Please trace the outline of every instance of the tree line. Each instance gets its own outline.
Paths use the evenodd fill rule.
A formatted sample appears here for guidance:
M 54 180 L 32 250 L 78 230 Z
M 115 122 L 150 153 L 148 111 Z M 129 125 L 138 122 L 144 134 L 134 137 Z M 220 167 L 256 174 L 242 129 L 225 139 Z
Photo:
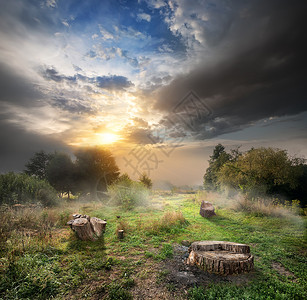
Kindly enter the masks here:
M 206 171 L 204 177 L 204 185 L 205 189 L 218 191 L 225 188 L 237 190 L 241 190 L 247 197 L 251 198 L 267 196 L 275 196 L 284 199 L 292 200 L 296 199 L 300 200 L 303 204 L 307 205 L 307 167 L 305 158 L 291 157 L 285 150 L 270 148 L 252 148 L 245 152 L 241 152 L 239 148 L 230 150 L 228 153 L 222 143 L 215 146 L 209 161 L 209 166 Z
M 36 152 L 25 166 L 25 174 L 35 177 L 41 180 L 45 180 L 62 195 L 67 194 L 69 199 L 71 194 L 90 194 L 91 199 L 96 200 L 107 191 L 107 187 L 125 177 L 130 177 L 126 174 L 120 175 L 120 171 L 112 154 L 108 149 L 97 147 L 80 149 L 74 153 L 75 157 L 73 160 L 69 154 L 56 152 L 52 153 L 47 153 L 43 151 Z M 142 174 L 138 180 L 148 188 L 152 188 L 152 181 L 146 174 Z

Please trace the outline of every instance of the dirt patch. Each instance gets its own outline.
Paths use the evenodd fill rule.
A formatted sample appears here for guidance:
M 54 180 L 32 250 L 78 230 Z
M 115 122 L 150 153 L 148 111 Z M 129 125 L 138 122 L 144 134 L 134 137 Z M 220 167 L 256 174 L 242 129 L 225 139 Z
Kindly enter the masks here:
M 186 291 L 190 288 L 196 286 L 206 286 L 213 283 L 215 284 L 220 283 L 231 283 L 237 285 L 242 285 L 248 283 L 254 276 L 254 272 L 244 274 L 223 276 L 208 273 L 203 271 L 196 266 L 192 266 L 185 264 L 185 261 L 188 257 L 188 247 L 180 245 L 174 245 L 174 257 L 164 262 L 160 271 L 165 274 L 165 278 L 164 282 L 167 284 L 170 284 L 179 289 Z
M 290 281 L 294 282 L 296 281 L 296 277 L 295 277 L 294 273 L 293 273 L 285 268 L 281 263 L 277 262 L 273 262 L 272 264 L 272 268 L 275 270 L 281 275 L 288 277 L 288 279 L 292 278 L 292 280 Z

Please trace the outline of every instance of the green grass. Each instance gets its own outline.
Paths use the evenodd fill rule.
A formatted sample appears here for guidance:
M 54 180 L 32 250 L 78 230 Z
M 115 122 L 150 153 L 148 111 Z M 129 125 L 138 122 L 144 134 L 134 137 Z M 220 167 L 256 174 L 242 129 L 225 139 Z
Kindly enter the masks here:
M 238 285 L 223 283 L 190 289 L 187 298 L 193 299 L 306 299 L 307 280 L 306 235 L 305 231 L 306 217 L 293 216 L 283 217 L 256 216 L 252 214 L 234 211 L 217 205 L 217 216 L 210 219 L 204 219 L 199 214 L 199 204 L 192 195 L 176 194 L 161 195 L 156 193 L 149 207 L 138 207 L 131 210 L 125 210 L 121 207 L 107 207 L 100 203 L 71 204 L 58 210 L 40 212 L 32 218 L 33 224 L 27 220 L 30 227 L 40 231 L 40 223 L 43 219 L 51 224 L 48 229 L 48 238 L 38 239 L 39 232 L 29 238 L 22 235 L 25 229 L 14 226 L 14 231 L 5 231 L 6 242 L 2 244 L 0 267 L 0 299 L 48 299 L 54 297 L 58 299 L 96 298 L 107 299 L 131 299 L 134 289 L 141 289 L 143 281 L 155 276 L 157 285 L 163 285 L 165 274 L 157 269 L 163 260 L 173 258 L 173 244 L 186 240 L 191 242 L 199 240 L 222 240 L 249 244 L 255 259 L 255 275 L 252 281 L 244 285 Z M 87 242 L 79 241 L 65 224 L 69 214 L 77 211 L 108 220 L 106 231 L 102 238 L 95 242 Z M 272 268 L 272 263 L 278 263 L 294 275 L 287 276 Z M 123 227 L 125 234 L 123 241 L 117 238 L 116 231 Z M 172 300 L 172 293 L 175 289 L 171 285 L 165 286 Z

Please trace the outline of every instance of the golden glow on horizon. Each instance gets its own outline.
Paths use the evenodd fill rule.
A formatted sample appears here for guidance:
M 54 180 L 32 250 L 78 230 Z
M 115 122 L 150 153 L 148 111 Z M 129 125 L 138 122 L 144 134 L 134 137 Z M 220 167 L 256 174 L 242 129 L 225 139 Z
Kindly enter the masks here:
M 111 144 L 116 142 L 120 140 L 122 138 L 118 135 L 113 133 L 109 133 L 105 132 L 107 133 L 96 133 L 99 144 Z

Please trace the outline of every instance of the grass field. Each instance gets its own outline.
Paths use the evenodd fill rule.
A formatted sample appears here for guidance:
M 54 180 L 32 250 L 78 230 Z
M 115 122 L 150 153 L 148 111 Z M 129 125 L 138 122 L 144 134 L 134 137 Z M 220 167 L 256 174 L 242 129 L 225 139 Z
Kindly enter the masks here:
M 2 207 L 1 243 L 0 280 L 0 299 L 187 299 L 307 299 L 307 266 L 306 217 L 297 216 L 292 213 L 278 217 L 237 211 L 229 207 L 224 207 L 222 198 L 215 203 L 217 216 L 210 219 L 204 219 L 199 214 L 199 196 L 192 194 L 173 194 L 165 192 L 155 192 L 149 206 L 125 210 L 119 207 L 108 207 L 99 202 L 87 203 L 73 202 L 54 209 L 26 208 L 18 211 Z M 215 280 L 206 284 L 198 284 L 188 287 L 169 280 L 170 274 L 166 264 L 174 259 L 174 247 L 184 241 L 194 242 L 198 240 L 223 240 L 249 244 L 255 259 L 255 270 L 249 275 L 233 276 L 233 280 Z M 105 235 L 96 242 L 80 242 L 65 224 L 75 211 L 108 220 Z M 124 240 L 118 240 L 116 233 L 117 229 L 124 229 L 125 235 Z

